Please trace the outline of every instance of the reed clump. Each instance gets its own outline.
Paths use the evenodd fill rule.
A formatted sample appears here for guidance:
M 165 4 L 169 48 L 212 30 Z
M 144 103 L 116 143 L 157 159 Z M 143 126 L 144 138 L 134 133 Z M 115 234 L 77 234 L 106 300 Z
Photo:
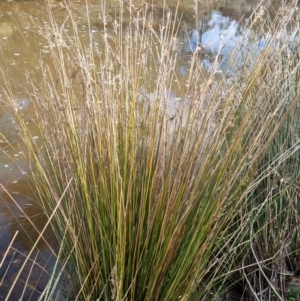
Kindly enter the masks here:
M 41 65 L 43 77 L 41 83 L 31 83 L 31 97 L 36 107 L 36 124 L 42 136 L 40 145 L 32 137 L 24 119 L 15 108 L 17 123 L 28 151 L 28 160 L 32 163 L 31 182 L 61 244 L 58 260 L 65 261 L 71 287 L 66 292 L 54 290 L 58 282 L 53 278 L 42 294 L 46 300 L 59 299 L 59 294 L 75 294 L 78 300 L 130 300 L 135 301 L 160 300 L 215 300 L 227 288 L 242 284 L 245 291 L 257 297 L 275 290 L 279 296 L 281 291 L 272 281 L 282 264 L 298 246 L 298 214 L 299 140 L 297 132 L 299 120 L 298 87 L 298 50 L 289 48 L 290 24 L 298 31 L 299 23 L 292 24 L 296 3 L 283 4 L 276 19 L 262 24 L 258 11 L 254 14 L 242 44 L 237 46 L 228 62 L 228 70 L 235 70 L 229 78 L 226 71 L 220 74 L 215 60 L 215 68 L 208 73 L 202 69 L 196 55 L 192 56 L 186 85 L 181 84 L 182 97 L 171 114 L 169 93 L 176 79 L 177 37 L 178 24 L 174 22 L 176 12 L 165 12 L 160 29 L 154 31 L 147 6 L 138 8 L 121 1 L 121 13 L 111 30 L 104 2 L 101 7 L 100 15 L 102 27 L 101 48 L 94 47 L 92 34 L 88 48 L 82 45 L 71 10 L 69 16 L 73 26 L 72 36 L 58 27 L 49 9 L 51 25 L 43 31 L 48 40 L 54 66 Z M 256 39 L 263 34 L 265 40 L 264 49 L 256 50 Z M 123 14 L 127 14 L 129 23 L 122 23 Z M 7 88 L 7 99 L 12 98 Z

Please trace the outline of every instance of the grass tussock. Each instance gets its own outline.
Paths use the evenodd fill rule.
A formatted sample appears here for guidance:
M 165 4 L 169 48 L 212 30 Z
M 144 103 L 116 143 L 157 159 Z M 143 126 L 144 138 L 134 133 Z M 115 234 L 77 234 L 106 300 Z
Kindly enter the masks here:
M 261 17 L 262 9 L 255 12 L 242 45 L 237 45 L 228 62 L 228 70 L 237 67 L 231 77 L 225 72 L 219 73 L 217 56 L 214 67 L 209 73 L 202 69 L 196 54 L 192 56 L 186 85 L 180 83 L 183 96 L 173 109 L 169 97 L 176 78 L 178 24 L 174 22 L 176 12 L 166 12 L 159 31 L 153 29 L 151 15 L 146 6 L 139 9 L 121 1 L 122 12 L 130 16 L 129 23 L 125 26 L 121 15 L 114 23 L 114 29 L 106 28 L 107 21 L 106 6 L 102 2 L 100 15 L 102 27 L 101 48 L 94 47 L 92 35 L 88 48 L 80 42 L 76 24 L 69 10 L 69 18 L 74 30 L 70 36 L 58 26 L 50 10 L 51 26 L 43 30 L 50 47 L 53 66 L 41 65 L 43 77 L 40 83 L 31 83 L 31 96 L 36 108 L 36 125 L 42 134 L 40 143 L 33 139 L 23 116 L 19 114 L 7 87 L 7 99 L 14 110 L 32 168 L 31 181 L 48 216 L 61 247 L 58 258 L 66 261 L 71 288 L 66 292 L 77 296 L 76 300 L 154 300 L 196 300 L 215 299 L 225 287 L 241 285 L 248 294 L 260 298 L 274 291 L 279 297 L 285 287 L 279 287 L 280 273 L 286 266 L 286 260 L 298 247 L 298 217 L 299 139 L 298 88 L 299 76 L 298 49 L 290 47 L 290 29 L 299 30 L 299 23 L 294 22 L 295 3 L 283 4 L 275 20 Z M 43 292 L 44 299 L 59 298 L 50 294 L 57 283 L 54 278 Z M 264 48 L 257 52 L 255 41 L 264 36 Z

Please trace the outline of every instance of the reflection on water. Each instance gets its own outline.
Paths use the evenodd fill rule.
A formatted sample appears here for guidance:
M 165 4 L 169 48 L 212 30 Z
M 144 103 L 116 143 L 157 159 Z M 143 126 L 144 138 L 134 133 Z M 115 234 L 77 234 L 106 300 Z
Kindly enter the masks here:
M 183 50 L 185 54 L 194 53 L 199 47 L 203 55 L 201 61 L 203 67 L 210 69 L 215 60 L 216 56 L 219 55 L 219 66 L 221 69 L 225 69 L 229 56 L 232 50 L 236 45 L 241 43 L 243 38 L 242 33 L 242 25 L 235 20 L 223 15 L 220 11 L 212 11 L 208 19 L 207 16 L 199 22 L 199 29 L 190 29 L 185 37 L 185 45 Z
M 0 182 L 12 195 L 8 196 L 4 189 L 0 187 L 0 240 L 0 260 L 15 233 L 19 232 L 3 265 L 0 269 L 0 300 L 4 300 L 7 293 L 24 259 L 24 255 L 28 254 L 34 241 L 38 238 L 38 233 L 35 227 L 40 231 L 45 225 L 45 215 L 37 203 L 37 198 L 30 189 L 25 176 L 29 170 L 18 132 L 14 126 L 14 121 L 10 111 L 5 104 L 3 91 L 0 91 Z M 22 111 L 27 122 L 32 125 L 32 135 L 38 140 L 38 134 L 34 127 L 34 109 L 26 90 L 26 84 L 29 77 L 38 84 L 41 77 L 40 63 L 51 65 L 51 59 L 49 47 L 40 32 L 40 27 L 47 27 L 49 23 L 45 7 L 33 2 L 0 2 L 0 53 L 1 69 L 5 74 L 6 79 L 0 78 L 1 86 L 10 85 L 17 109 Z M 187 53 L 193 53 L 197 47 L 203 47 L 201 61 L 205 68 L 210 69 L 214 63 L 217 53 L 221 54 L 218 64 L 220 69 L 224 69 L 231 50 L 241 40 L 241 32 L 246 21 L 259 1 L 216 1 L 215 7 L 201 6 L 196 14 L 193 8 L 195 2 L 186 0 L 184 6 L 179 6 L 183 14 L 181 30 L 179 36 L 182 46 L 183 52 L 177 63 L 178 80 L 185 82 L 189 66 Z M 47 280 L 47 275 L 40 276 L 42 269 L 35 266 L 30 278 L 26 279 L 33 264 L 29 261 L 10 300 L 17 300 L 26 282 L 27 289 L 23 300 L 36 300 L 43 289 Z M 54 260 L 45 241 L 40 240 L 38 244 L 39 252 L 30 256 L 49 272 Z M 88 24 L 84 14 L 85 10 L 80 3 L 74 3 L 74 15 L 78 25 L 79 34 L 84 41 L 88 42 Z M 96 4 L 91 4 L 91 33 L 95 39 L 95 46 L 102 48 L 98 37 L 101 27 L 97 14 L 98 8 Z M 57 5 L 52 11 L 61 24 L 66 20 L 67 12 Z M 54 250 L 58 244 L 49 228 L 44 237 Z M 169 92 L 171 99 L 181 99 L 180 91 Z M 70 27 L 66 24 L 63 31 L 71 31 Z M 25 216 L 29 216 L 34 225 L 28 222 Z M 161 16 L 157 14 L 158 24 Z M 279 1 L 273 1 L 274 5 Z
M 195 27 L 191 27 L 185 31 L 183 54 L 187 54 L 194 53 L 200 46 L 201 58 L 201 65 L 208 70 L 215 68 L 215 59 L 218 58 L 218 68 L 225 71 L 230 54 L 236 45 L 243 45 L 246 49 L 245 36 L 245 26 L 247 22 L 257 5 L 256 1 L 248 1 L 247 4 L 241 2 L 240 6 L 232 7 L 232 4 L 227 6 L 221 6 L 217 9 L 207 10 L 198 10 L 200 11 L 196 28 Z M 186 72 L 185 68 L 181 67 L 181 72 Z M 226 70 L 229 72 L 234 73 L 234 70 Z

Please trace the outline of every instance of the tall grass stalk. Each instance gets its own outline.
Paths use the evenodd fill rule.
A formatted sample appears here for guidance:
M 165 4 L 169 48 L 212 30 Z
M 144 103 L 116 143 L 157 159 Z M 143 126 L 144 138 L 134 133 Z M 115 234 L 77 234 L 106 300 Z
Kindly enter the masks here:
M 298 106 L 298 99 L 291 88 L 294 83 L 294 75 L 299 66 L 294 52 L 282 65 L 276 64 L 288 50 L 287 24 L 291 19 L 296 3 L 285 3 L 279 13 L 285 16 L 275 19 L 265 37 L 265 48 L 258 53 L 249 37 L 242 67 L 229 80 L 226 73 L 220 76 L 217 66 L 209 75 L 202 69 L 195 53 L 191 60 L 187 85 L 181 84 L 182 99 L 171 116 L 168 91 L 172 89 L 176 77 L 177 47 L 177 29 L 176 12 L 166 12 L 159 31 L 153 30 L 151 9 L 147 5 L 137 8 L 130 2 L 120 1 L 120 16 L 113 23 L 108 20 L 105 1 L 101 3 L 100 19 L 102 32 L 99 50 L 95 45 L 91 35 L 88 47 L 81 44 L 73 14 L 69 11 L 74 33 L 70 36 L 58 26 L 50 11 L 50 27 L 43 30 L 50 47 L 53 66 L 42 65 L 42 83 L 32 83 L 32 100 L 36 107 L 36 125 L 40 130 L 42 142 L 36 142 L 14 104 L 12 95 L 6 90 L 26 146 L 32 169 L 31 180 L 49 217 L 58 240 L 62 242 L 62 257 L 67 258 L 72 288 L 68 291 L 76 294 L 76 300 L 161 300 L 201 300 L 212 298 L 217 285 L 224 284 L 232 275 L 231 270 L 247 271 L 255 261 L 247 262 L 249 253 L 253 250 L 254 236 L 259 237 L 274 220 L 259 225 L 270 199 L 269 207 L 274 205 L 274 197 L 267 193 L 261 201 L 261 194 L 268 190 L 261 190 L 279 165 L 287 164 L 298 150 L 298 140 L 289 124 L 297 122 L 298 116 L 291 114 Z M 275 199 L 279 201 L 290 190 L 280 187 Z M 259 18 L 256 13 L 249 28 L 259 28 Z M 237 55 L 233 55 L 228 65 L 235 67 Z M 129 15 L 129 23 L 124 25 L 123 19 L 125 14 Z M 275 220 L 283 216 L 276 212 Z M 289 63 L 292 69 L 283 68 Z M 287 143 L 286 137 L 292 137 Z

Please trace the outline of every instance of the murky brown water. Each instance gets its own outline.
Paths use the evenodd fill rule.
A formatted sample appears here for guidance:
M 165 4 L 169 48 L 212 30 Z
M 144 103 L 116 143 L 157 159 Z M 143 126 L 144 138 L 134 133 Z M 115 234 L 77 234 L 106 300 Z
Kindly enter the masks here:
M 13 236 L 19 231 L 13 246 L 0 269 L 0 300 L 5 300 L 6 295 L 22 263 L 38 236 L 37 232 L 24 216 L 29 216 L 36 227 L 42 229 L 46 221 L 46 217 L 37 203 L 37 199 L 27 183 L 26 175 L 29 169 L 28 164 L 23 156 L 23 150 L 9 110 L 5 106 L 3 92 L 0 88 L 0 140 L 0 182 L 10 193 L 14 200 L 0 187 L 0 242 L 0 262 Z M 0 76 L 0 86 L 4 86 L 9 81 L 16 104 L 30 122 L 34 116 L 34 110 L 27 92 L 28 86 L 25 78 L 29 77 L 39 83 L 41 77 L 40 62 L 51 65 L 51 59 L 46 41 L 40 34 L 40 27 L 49 23 L 45 6 L 34 1 L 1 1 L 0 6 L 0 68 L 5 77 Z M 237 0 L 199 1 L 197 14 L 192 0 L 182 0 L 178 10 L 183 13 L 181 29 L 179 33 L 182 45 L 177 65 L 178 80 L 185 81 L 188 67 L 186 52 L 193 51 L 194 43 L 200 42 L 208 47 L 212 54 L 217 50 L 220 44 L 220 37 L 226 35 L 225 46 L 223 50 L 224 64 L 240 33 L 240 29 L 244 23 L 239 20 L 248 18 L 259 1 L 255 0 Z M 35 267 L 28 282 L 26 292 L 21 300 L 37 300 L 47 281 L 46 273 L 40 278 L 41 268 Z M 87 36 L 88 29 L 83 2 L 74 2 L 74 13 L 78 23 L 79 32 L 83 39 Z M 38 245 L 39 251 L 37 261 L 46 269 L 50 271 L 54 260 L 45 241 L 40 241 Z M 97 47 L 101 47 L 100 39 L 96 41 L 101 26 L 97 13 L 98 9 L 96 4 L 91 4 L 91 30 Z M 10 300 L 18 300 L 25 283 L 31 267 L 31 262 L 29 262 L 18 283 Z M 52 8 L 52 12 L 62 24 L 68 14 L 55 1 Z M 50 229 L 46 233 L 45 238 L 54 250 L 58 245 Z M 179 91 L 174 90 L 170 94 L 170 98 L 174 99 L 181 96 Z M 161 8 L 156 4 L 157 23 L 159 26 Z M 209 69 L 210 65 L 209 58 L 203 58 L 201 63 Z M 169 7 L 174 8 L 178 0 L 169 1 Z M 116 6 L 112 3 L 108 9 L 115 14 Z M 268 1 L 269 5 L 276 5 L 279 1 Z M 38 140 L 38 135 L 32 127 L 33 134 Z M 67 24 L 65 30 L 69 30 Z

